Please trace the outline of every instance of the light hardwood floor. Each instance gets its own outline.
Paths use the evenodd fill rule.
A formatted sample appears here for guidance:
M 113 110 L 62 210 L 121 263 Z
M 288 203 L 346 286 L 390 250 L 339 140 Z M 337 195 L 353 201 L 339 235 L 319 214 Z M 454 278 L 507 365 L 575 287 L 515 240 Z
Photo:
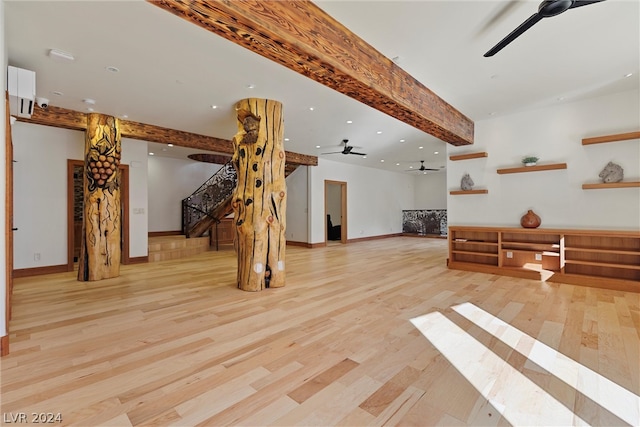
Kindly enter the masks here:
M 507 412 L 501 407 L 500 391 L 524 401 L 530 411 L 546 412 L 512 380 L 500 382 L 501 372 L 479 373 L 489 359 L 513 370 L 588 423 L 596 425 L 626 425 L 625 416 L 550 373 L 551 368 L 510 346 L 451 307 L 477 307 L 551 348 L 618 384 L 623 392 L 640 394 L 640 296 L 635 294 L 446 269 L 447 240 L 398 237 L 315 249 L 287 247 L 287 287 L 249 294 L 235 288 L 235 256 L 229 247 L 184 259 L 123 267 L 119 278 L 95 282 L 78 282 L 72 272 L 15 280 L 14 317 L 10 324 L 11 354 L 1 360 L 2 411 L 5 418 L 21 413 L 60 413 L 64 425 L 96 426 L 209 425 L 508 425 L 514 422 L 506 413 L 520 410 L 509 402 Z M 439 350 L 410 321 L 433 312 L 450 329 L 431 330 L 433 341 L 444 342 L 454 353 Z M 471 384 L 479 377 L 493 383 L 491 403 Z M 462 368 L 472 371 L 463 375 L 449 359 L 462 358 Z M 563 424 L 551 414 L 549 423 Z M 481 358 L 473 349 L 482 346 Z M 561 370 L 571 362 L 562 359 Z

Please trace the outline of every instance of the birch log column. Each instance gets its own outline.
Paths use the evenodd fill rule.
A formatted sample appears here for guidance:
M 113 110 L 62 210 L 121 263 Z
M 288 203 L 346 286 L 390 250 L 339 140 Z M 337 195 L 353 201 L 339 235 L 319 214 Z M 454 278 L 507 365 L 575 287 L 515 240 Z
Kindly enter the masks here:
M 246 291 L 259 291 L 265 288 L 285 286 L 285 270 L 284 266 L 286 241 L 285 237 L 286 217 L 285 153 L 283 143 L 282 103 L 271 100 L 250 98 L 239 101 L 236 105 L 238 131 L 233 140 L 234 146 L 233 163 L 237 171 L 238 181 L 234 191 L 232 204 L 234 213 L 235 235 L 234 241 L 238 259 L 238 268 L 237 279 L 239 288 Z
M 109 116 L 93 113 L 87 115 L 87 127 L 85 139 L 84 207 L 84 213 L 78 275 L 79 281 L 93 281 L 119 276 L 121 256 L 121 210 L 119 165 L 121 156 L 121 140 L 119 119 Z

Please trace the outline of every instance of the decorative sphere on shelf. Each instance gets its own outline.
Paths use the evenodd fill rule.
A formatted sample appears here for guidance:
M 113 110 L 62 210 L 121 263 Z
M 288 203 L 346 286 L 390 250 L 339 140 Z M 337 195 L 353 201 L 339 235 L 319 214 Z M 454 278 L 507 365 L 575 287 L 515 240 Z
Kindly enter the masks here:
M 531 210 L 529 210 L 526 214 L 521 217 L 521 226 L 525 228 L 536 228 L 540 226 L 541 222 L 541 221 L 540 217 Z

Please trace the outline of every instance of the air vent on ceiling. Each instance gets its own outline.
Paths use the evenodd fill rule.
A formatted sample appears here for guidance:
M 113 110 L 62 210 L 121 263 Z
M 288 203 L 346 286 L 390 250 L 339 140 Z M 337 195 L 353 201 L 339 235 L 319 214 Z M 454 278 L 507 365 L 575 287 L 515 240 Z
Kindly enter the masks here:
M 30 118 L 34 108 L 35 102 L 36 87 L 35 78 L 35 72 L 11 66 L 8 66 L 7 83 L 7 89 L 9 93 L 10 109 L 10 113 L 18 117 Z

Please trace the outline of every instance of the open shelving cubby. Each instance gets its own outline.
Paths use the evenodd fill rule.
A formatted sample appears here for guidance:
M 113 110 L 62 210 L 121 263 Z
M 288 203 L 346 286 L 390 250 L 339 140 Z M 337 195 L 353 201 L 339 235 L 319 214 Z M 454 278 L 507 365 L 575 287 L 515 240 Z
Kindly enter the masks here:
M 567 163 L 556 163 L 554 164 L 545 164 L 541 165 L 529 166 L 518 167 L 498 169 L 497 172 L 499 174 L 506 174 L 521 173 L 541 171 L 563 169 L 567 169 Z
M 640 231 L 505 228 L 493 227 L 449 226 L 449 268 L 564 283 L 640 292 Z

